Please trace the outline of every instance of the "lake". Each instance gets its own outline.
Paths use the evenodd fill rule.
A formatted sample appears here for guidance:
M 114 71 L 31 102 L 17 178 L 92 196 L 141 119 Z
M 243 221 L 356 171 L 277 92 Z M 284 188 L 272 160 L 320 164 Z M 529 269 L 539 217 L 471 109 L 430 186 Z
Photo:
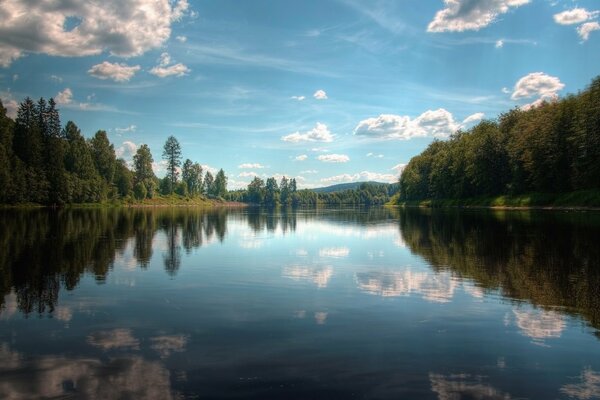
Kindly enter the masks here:
M 143 399 L 197 398 L 322 399 L 330 398 L 409 399 L 589 399 L 600 398 L 600 214 L 588 212 L 514 212 L 374 209 L 273 211 L 247 209 L 206 211 L 182 208 L 138 209 L 0 211 L 0 399 L 64 398 Z

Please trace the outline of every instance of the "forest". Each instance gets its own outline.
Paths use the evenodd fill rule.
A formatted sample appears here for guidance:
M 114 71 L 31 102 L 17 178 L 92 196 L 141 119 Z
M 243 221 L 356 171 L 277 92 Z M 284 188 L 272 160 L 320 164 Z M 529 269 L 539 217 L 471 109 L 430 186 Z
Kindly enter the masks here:
M 36 102 L 27 97 L 19 106 L 17 117 L 14 121 L 7 116 L 5 108 L 0 101 L 0 185 L 3 189 L 0 193 L 0 204 L 13 204 L 32 203 L 46 205 L 60 205 L 70 203 L 99 203 L 107 201 L 137 201 L 175 194 L 186 198 L 203 197 L 215 198 L 225 196 L 227 189 L 227 178 L 222 168 L 213 176 L 210 171 L 203 172 L 201 165 L 188 159 L 182 162 L 181 146 L 173 135 L 166 140 L 162 157 L 166 166 L 166 176 L 162 179 L 157 178 L 153 169 L 154 159 L 146 143 L 139 146 L 130 166 L 124 159 L 117 159 L 114 146 L 109 140 L 106 131 L 99 129 L 91 139 L 86 140 L 77 125 L 70 121 L 62 128 L 59 112 L 53 99 L 46 101 L 43 97 Z
M 297 183 L 295 178 L 288 179 L 285 175 L 278 183 L 275 177 L 270 177 L 266 181 L 256 176 L 245 190 L 232 191 L 226 196 L 228 200 L 269 207 L 280 206 L 304 207 L 327 206 L 369 206 L 386 204 L 397 190 L 397 185 L 369 183 L 362 183 L 358 188 L 334 192 L 320 193 L 309 189 L 297 190 Z
M 463 199 L 506 195 L 511 196 L 529 193 L 566 193 L 580 191 L 593 191 L 600 188 L 600 76 L 580 93 L 524 109 L 516 108 L 500 115 L 497 120 L 485 120 L 468 130 L 455 133 L 446 141 L 437 140 L 431 143 L 425 151 L 411 159 L 400 178 L 399 202 L 429 199 Z

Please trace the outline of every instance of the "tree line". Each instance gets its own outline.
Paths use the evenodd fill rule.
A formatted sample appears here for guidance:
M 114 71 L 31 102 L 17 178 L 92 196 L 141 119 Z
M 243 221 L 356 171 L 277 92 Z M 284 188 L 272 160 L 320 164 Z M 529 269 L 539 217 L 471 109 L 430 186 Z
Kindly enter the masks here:
M 278 183 L 275 177 L 270 177 L 266 181 L 256 176 L 245 190 L 230 191 L 227 197 L 228 200 L 270 207 L 278 206 L 307 207 L 314 207 L 318 205 L 335 206 L 361 206 L 382 205 L 389 201 L 391 196 L 397 191 L 397 185 L 362 183 L 359 188 L 327 193 L 318 193 L 310 189 L 298 190 L 295 178 L 288 179 L 285 175 Z
M 515 195 L 535 192 L 546 193 L 562 193 L 600 188 L 600 77 L 596 77 L 584 91 L 525 110 L 516 108 L 502 114 L 495 120 L 484 120 L 470 130 L 456 132 L 446 141 L 435 140 L 419 155 L 411 159 L 400 178 L 400 201 L 430 199 L 458 199 L 504 195 Z
M 227 178 L 222 168 L 214 177 L 210 171 L 204 172 L 200 164 L 187 159 L 182 163 L 181 146 L 175 137 L 170 136 L 165 143 L 162 157 L 166 164 L 166 176 L 160 180 L 155 174 L 153 168 L 154 159 L 148 146 L 143 143 L 136 151 L 131 168 L 124 159 L 117 158 L 114 145 L 110 143 L 106 131 L 99 129 L 91 139 L 86 140 L 75 123 L 70 121 L 62 128 L 56 102 L 51 98 L 47 101 L 42 97 L 36 102 L 27 97 L 19 106 L 15 121 L 7 116 L 7 111 L 0 101 L 0 197 L 0 204 L 34 203 L 49 205 L 59 205 L 69 203 L 94 203 L 109 200 L 142 200 L 175 193 L 188 197 L 223 197 L 227 192 Z

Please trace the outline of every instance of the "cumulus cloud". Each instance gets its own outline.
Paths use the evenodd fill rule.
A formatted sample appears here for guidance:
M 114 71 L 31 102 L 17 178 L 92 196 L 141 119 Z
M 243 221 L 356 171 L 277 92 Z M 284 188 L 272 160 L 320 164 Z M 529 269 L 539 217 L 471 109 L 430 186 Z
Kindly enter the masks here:
M 304 133 L 296 132 L 282 137 L 281 140 L 288 142 L 296 143 L 301 142 L 332 142 L 334 137 L 325 124 L 318 122 L 314 128 Z
M 238 166 L 239 169 L 261 169 L 266 168 L 266 167 L 259 163 L 243 163 Z
M 408 165 L 404 163 L 399 163 L 390 169 L 396 171 L 397 174 L 401 174 L 404 169 Z
M 298 161 L 304 161 L 309 157 L 305 154 L 301 154 L 303 155 L 299 155 L 295 157 L 295 160 Z
M 0 92 L 0 100 L 1 100 L 4 107 L 7 111 L 7 116 L 10 118 L 14 119 L 16 118 L 19 105 L 18 103 L 13 97 L 11 93 L 11 92 L 6 91 L 8 92 Z
M 71 1 L 57 3 L 46 1 L 24 2 L 20 0 L 7 0 L 0 3 L 0 65 L 7 67 L 15 60 L 27 53 L 41 53 L 56 56 L 83 56 L 98 55 L 105 51 L 113 55 L 125 57 L 138 56 L 151 49 L 161 47 L 171 35 L 171 25 L 185 14 L 189 6 L 187 0 L 180 0 L 174 3 L 168 0 L 155 0 L 150 2 L 143 0 L 107 0 L 103 2 Z M 68 21 L 76 20 L 78 24 L 69 30 L 66 26 Z
M 597 30 L 600 30 L 600 25 L 599 23 L 594 21 L 595 22 L 590 22 L 582 24 L 581 26 L 577 28 L 577 31 L 580 37 L 581 37 L 583 41 L 587 41 L 589 38 L 590 33 Z
M 130 141 L 124 141 L 121 146 L 116 149 L 115 152 L 117 158 L 129 159 L 133 157 L 137 150 L 137 145 L 134 143 Z
M 328 99 L 327 93 L 323 90 L 319 89 L 313 95 L 314 98 L 318 100 L 324 100 Z
M 397 176 L 393 174 L 379 173 L 375 172 L 363 171 L 358 173 L 352 174 L 342 174 L 330 177 L 320 179 L 321 184 L 330 184 L 345 183 L 365 181 L 372 181 L 388 183 L 393 183 L 397 182 Z
M 87 73 L 96 78 L 104 80 L 110 79 L 116 82 L 125 82 L 130 80 L 141 68 L 139 65 L 131 66 L 124 63 L 112 63 L 105 61 L 91 67 Z
M 73 99 L 73 94 L 70 88 L 65 88 L 64 90 L 60 92 L 55 96 L 55 100 L 57 104 L 62 105 L 64 105 L 72 103 Z
M 408 116 L 402 116 L 390 114 L 383 114 L 377 117 L 370 118 L 360 121 L 354 131 L 354 135 L 375 138 L 407 140 L 417 137 L 431 136 L 440 137 L 445 137 L 456 131 L 460 126 L 454 119 L 453 115 L 445 109 L 440 109 L 436 110 L 428 110 L 413 120 Z
M 187 66 L 181 63 L 170 65 L 172 63 L 172 59 L 168 53 L 164 52 L 161 55 L 158 61 L 160 63 L 149 71 L 152 74 L 162 78 L 170 76 L 175 76 L 179 77 L 183 76 L 187 74 L 191 71 Z
M 347 155 L 339 154 L 328 154 L 324 155 L 321 155 L 317 157 L 318 160 L 323 162 L 330 163 L 345 163 L 349 161 L 350 161 L 350 159 Z
M 575 8 L 573 9 L 564 11 L 560 13 L 554 15 L 554 19 L 556 23 L 563 25 L 567 25 L 578 24 L 589 20 L 596 17 L 598 15 L 598 11 L 591 12 L 583 8 Z
M 523 77 L 516 83 L 511 96 L 512 100 L 518 100 L 526 98 L 538 98 L 531 103 L 527 104 L 522 107 L 524 109 L 529 109 L 533 107 L 537 107 L 545 101 L 552 101 L 558 98 L 558 92 L 564 88 L 565 86 L 558 77 L 551 76 L 541 72 L 534 72 Z
M 444 0 L 445 8 L 437 12 L 434 18 L 430 23 L 427 30 L 430 32 L 460 32 L 468 30 L 478 30 L 485 27 L 494 22 L 499 15 L 509 12 L 511 8 L 515 8 L 529 3 L 531 0 Z

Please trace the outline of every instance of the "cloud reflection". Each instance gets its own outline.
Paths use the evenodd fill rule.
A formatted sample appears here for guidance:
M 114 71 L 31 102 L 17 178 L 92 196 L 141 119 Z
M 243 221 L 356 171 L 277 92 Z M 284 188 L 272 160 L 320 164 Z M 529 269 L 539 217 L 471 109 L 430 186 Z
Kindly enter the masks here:
M 291 266 L 289 267 L 285 267 L 282 274 L 283 277 L 292 279 L 298 281 L 310 281 L 320 288 L 326 288 L 333 274 L 333 270 L 331 266 L 316 266 L 312 267 L 298 266 Z
M 384 297 L 392 297 L 409 296 L 413 294 L 417 294 L 421 295 L 423 299 L 433 302 L 444 303 L 450 302 L 459 283 L 448 273 L 436 273 L 411 271 L 411 269 L 406 269 L 402 271 L 376 271 L 356 273 L 355 278 L 359 289 L 367 293 Z
M 91 345 L 105 350 L 118 349 L 128 349 L 139 350 L 139 340 L 134 337 L 131 331 L 132 330 L 119 328 L 120 329 L 115 329 L 106 331 L 102 331 L 93 333 L 87 337 L 87 342 Z
M 465 374 L 445 375 L 430 373 L 429 377 L 432 391 L 438 394 L 438 400 L 451 400 L 467 398 L 469 399 L 490 400 L 507 400 L 512 399 L 510 395 L 499 390 L 487 384 L 483 383 L 482 377 Z
M 150 339 L 152 343 L 151 348 L 159 353 L 160 358 L 167 358 L 171 353 L 176 352 L 181 352 L 185 350 L 188 340 L 188 336 L 184 335 L 165 335 L 161 336 L 157 336 Z
M 580 377 L 582 383 L 574 384 L 569 384 L 562 387 L 561 392 L 572 398 L 576 398 L 581 400 L 596 399 L 600 398 L 600 373 L 596 372 L 589 368 L 586 368 L 582 373 Z
M 522 333 L 523 334 L 535 340 L 541 340 L 549 338 L 559 338 L 566 325 L 564 317 L 557 312 L 540 309 L 538 309 L 527 311 L 515 308 L 513 312 L 516 318 L 516 323 Z
M 0 373 L 3 377 L 0 381 L 0 399 L 15 400 L 39 398 L 119 399 L 172 399 L 173 395 L 170 388 L 170 378 L 168 370 L 158 362 L 152 362 L 139 357 L 131 357 L 102 361 L 97 359 L 79 358 L 70 358 L 59 356 L 45 356 L 34 359 L 25 358 L 18 353 L 10 350 L 4 343 L 0 348 Z

